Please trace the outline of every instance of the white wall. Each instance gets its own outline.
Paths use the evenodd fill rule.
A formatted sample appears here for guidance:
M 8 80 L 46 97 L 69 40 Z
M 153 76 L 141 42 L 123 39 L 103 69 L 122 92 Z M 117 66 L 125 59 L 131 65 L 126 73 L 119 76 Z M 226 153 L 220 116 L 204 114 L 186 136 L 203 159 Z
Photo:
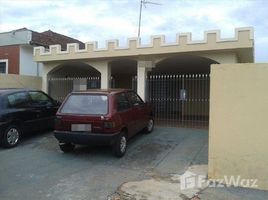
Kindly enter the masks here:
M 23 44 L 29 44 L 32 38 L 32 32 L 29 30 L 24 30 L 16 31 L 16 30 L 8 32 L 0 33 L 0 46 L 12 45 Z
M 43 70 L 43 63 L 37 63 L 38 71 L 38 76 L 42 76 Z
M 31 46 L 21 45 L 20 48 L 20 64 L 19 62 L 20 70 L 20 75 L 26 75 L 37 76 L 38 74 L 37 66 L 38 66 L 36 62 L 33 61 L 33 47 Z

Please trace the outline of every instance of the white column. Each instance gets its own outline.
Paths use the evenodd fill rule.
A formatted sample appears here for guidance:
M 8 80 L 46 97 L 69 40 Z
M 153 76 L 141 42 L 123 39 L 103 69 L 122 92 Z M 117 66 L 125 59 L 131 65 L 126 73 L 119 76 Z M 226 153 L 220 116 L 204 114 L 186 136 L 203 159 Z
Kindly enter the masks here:
M 138 61 L 137 72 L 137 92 L 141 98 L 145 101 L 146 93 L 146 79 L 147 73 L 153 66 L 153 62 L 151 61 Z
M 41 87 L 42 91 L 43 91 L 47 93 L 48 93 L 48 73 L 52 71 L 55 67 L 56 69 L 57 64 L 43 64 L 42 75 L 42 89 Z
M 110 84 L 111 70 L 108 62 L 102 62 L 97 64 L 96 69 L 98 69 L 101 74 L 101 89 L 106 89 L 110 88 Z

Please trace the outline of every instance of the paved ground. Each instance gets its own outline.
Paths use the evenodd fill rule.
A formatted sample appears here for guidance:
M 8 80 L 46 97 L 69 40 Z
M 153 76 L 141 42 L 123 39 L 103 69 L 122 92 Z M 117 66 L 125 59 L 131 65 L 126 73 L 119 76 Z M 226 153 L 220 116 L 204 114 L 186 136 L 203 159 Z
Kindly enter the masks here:
M 35 136 L 27 137 L 18 147 L 11 149 L 0 149 L 0 200 L 45 200 L 49 199 L 58 200 L 103 200 L 115 192 L 120 185 L 126 182 L 135 181 L 140 181 L 152 178 L 164 179 L 172 174 L 183 174 L 190 165 L 198 165 L 207 164 L 208 138 L 207 131 L 192 129 L 185 129 L 157 127 L 153 133 L 148 135 L 141 134 L 137 136 L 130 141 L 128 151 L 124 158 L 119 159 L 112 156 L 110 148 L 94 147 L 83 147 L 77 148 L 72 154 L 64 154 L 59 149 L 57 143 L 52 134 L 48 132 Z M 261 197 L 268 200 L 268 194 L 261 191 L 254 191 L 229 188 L 220 190 L 212 189 L 205 189 L 201 194 L 202 199 L 236 199 L 230 197 L 244 197 L 242 199 L 252 199 L 253 195 L 255 200 Z

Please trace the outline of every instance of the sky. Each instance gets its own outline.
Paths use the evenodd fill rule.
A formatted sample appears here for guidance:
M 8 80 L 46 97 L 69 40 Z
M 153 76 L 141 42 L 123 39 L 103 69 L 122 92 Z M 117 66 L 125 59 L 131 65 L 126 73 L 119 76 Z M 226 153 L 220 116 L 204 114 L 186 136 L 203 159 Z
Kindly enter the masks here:
M 140 0 L 0 0 L 0 32 L 5 32 L 25 27 L 32 30 L 40 32 L 50 30 L 72 37 L 84 42 L 94 41 L 98 41 L 100 47 L 104 46 L 106 40 L 115 39 L 119 39 L 119 45 L 123 47 L 129 37 L 137 37 L 138 33 L 138 27 Z M 157 4 L 148 4 L 142 9 L 141 32 L 141 40 L 143 44 L 149 43 L 150 35 L 166 35 L 166 42 L 174 42 L 177 33 L 191 32 L 193 40 L 198 40 L 203 39 L 204 31 L 220 29 L 222 38 L 227 38 L 234 37 L 234 29 L 240 27 L 254 27 L 255 57 L 255 62 L 268 62 L 268 0 L 149 0 Z

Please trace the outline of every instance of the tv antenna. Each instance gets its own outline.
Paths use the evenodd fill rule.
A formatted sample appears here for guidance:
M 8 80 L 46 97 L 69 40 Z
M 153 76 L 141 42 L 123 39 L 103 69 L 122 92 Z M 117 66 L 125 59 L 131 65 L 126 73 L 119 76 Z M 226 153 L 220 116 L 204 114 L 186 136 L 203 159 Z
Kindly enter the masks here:
M 146 9 L 146 5 L 149 4 L 157 5 L 161 5 L 161 4 L 153 2 L 146 0 L 141 0 L 140 3 L 140 7 L 139 18 L 138 33 L 138 38 L 140 38 L 141 23 L 142 15 L 142 11 L 143 5 Z

